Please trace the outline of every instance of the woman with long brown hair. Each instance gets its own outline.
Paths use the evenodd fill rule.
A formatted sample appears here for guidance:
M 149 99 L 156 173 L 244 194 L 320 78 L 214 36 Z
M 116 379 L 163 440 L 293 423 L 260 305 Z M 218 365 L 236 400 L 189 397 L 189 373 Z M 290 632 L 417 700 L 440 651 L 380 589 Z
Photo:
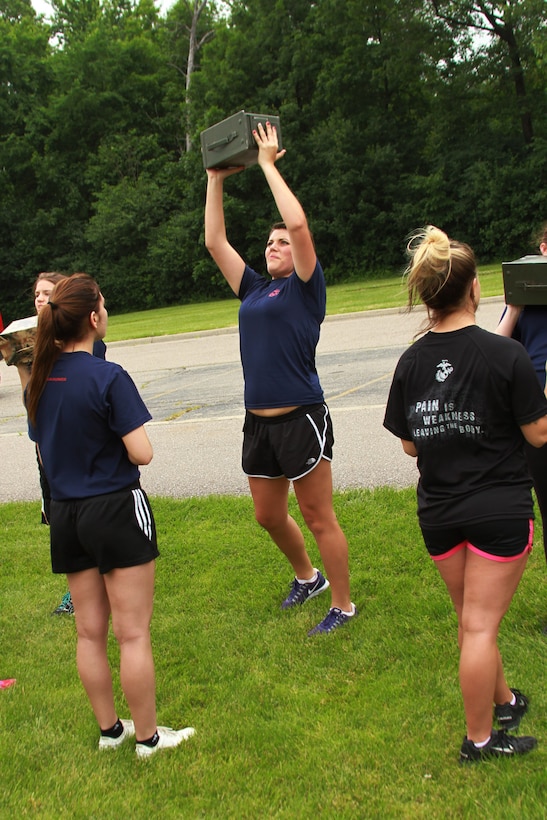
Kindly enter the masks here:
M 50 296 L 56 284 L 65 278 L 65 274 L 58 272 L 40 272 L 36 278 L 33 289 L 36 314 L 39 315 L 42 309 L 47 305 Z M 51 493 L 48 481 L 39 458 L 37 458 L 41 493 L 41 518 L 43 524 L 49 525 L 51 500 Z M 58 606 L 53 610 L 52 615 L 74 615 L 74 607 L 69 590 L 63 596 Z M 94 342 L 92 354 L 104 360 L 106 352 L 106 345 L 101 338 Z M 28 375 L 32 366 L 28 365 Z
M 75 274 L 58 282 L 39 316 L 32 371 L 25 393 L 30 436 L 36 443 L 51 490 L 50 532 L 52 572 L 66 574 L 75 609 L 78 671 L 101 731 L 99 749 L 114 748 L 135 734 L 137 756 L 147 757 L 160 749 L 174 747 L 195 733 L 191 727 L 177 731 L 156 725 L 155 676 L 150 634 L 153 600 L 155 560 L 158 555 L 154 518 L 145 492 L 141 489 L 139 466 L 150 463 L 153 453 L 144 425 L 151 417 L 129 375 L 118 365 L 93 356 L 93 344 L 106 334 L 108 314 L 98 284 L 86 274 Z M 114 704 L 112 677 L 107 654 L 107 639 L 110 619 L 120 650 L 120 681 L 133 720 L 120 720 Z

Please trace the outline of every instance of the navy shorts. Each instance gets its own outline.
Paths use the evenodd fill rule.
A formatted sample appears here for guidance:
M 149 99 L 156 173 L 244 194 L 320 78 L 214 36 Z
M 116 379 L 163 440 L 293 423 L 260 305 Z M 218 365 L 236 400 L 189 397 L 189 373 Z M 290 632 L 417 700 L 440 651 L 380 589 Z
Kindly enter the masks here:
M 284 476 L 290 480 L 298 480 L 313 470 L 322 459 L 332 461 L 332 449 L 334 441 L 331 416 L 325 403 L 308 406 L 302 406 L 288 413 L 272 417 L 261 417 L 247 410 L 243 430 L 244 438 L 243 442 L 242 463 L 243 470 L 248 477 L 278 478 Z
M 425 545 L 432 559 L 436 561 L 442 560 L 465 548 L 494 561 L 505 562 L 516 560 L 532 549 L 533 535 L 533 520 L 524 519 L 488 521 L 437 529 L 421 527 Z
M 146 493 L 138 486 L 111 493 L 77 500 L 61 501 L 52 500 L 51 507 L 50 533 L 52 569 L 54 573 L 73 573 L 96 567 L 102 575 L 114 569 L 135 566 L 150 562 L 159 556 L 154 518 Z

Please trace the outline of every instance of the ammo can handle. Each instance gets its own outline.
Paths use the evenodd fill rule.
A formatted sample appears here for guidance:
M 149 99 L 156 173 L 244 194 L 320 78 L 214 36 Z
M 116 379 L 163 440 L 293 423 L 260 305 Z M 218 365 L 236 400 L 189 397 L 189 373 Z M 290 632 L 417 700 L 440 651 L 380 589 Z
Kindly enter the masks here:
M 208 150 L 214 150 L 223 146 L 227 145 L 235 139 L 237 138 L 237 131 L 233 131 L 225 137 L 215 142 L 208 144 L 207 147 Z
M 520 282 L 519 285 L 523 286 L 524 290 L 531 289 L 543 289 L 547 288 L 547 284 L 539 283 L 535 284 L 537 283 Z

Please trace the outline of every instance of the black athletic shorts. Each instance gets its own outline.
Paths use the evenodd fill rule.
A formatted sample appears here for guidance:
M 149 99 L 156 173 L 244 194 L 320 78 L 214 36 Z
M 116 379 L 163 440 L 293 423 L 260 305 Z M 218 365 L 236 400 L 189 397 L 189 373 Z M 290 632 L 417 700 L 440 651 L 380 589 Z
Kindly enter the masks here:
M 532 550 L 533 536 L 533 520 L 524 519 L 488 521 L 437 529 L 421 527 L 425 545 L 432 559 L 436 561 L 442 560 L 465 548 L 494 561 L 503 562 L 513 561 Z
M 283 476 L 293 481 L 303 477 L 314 469 L 323 458 L 331 462 L 334 439 L 331 418 L 326 403 L 307 406 L 303 406 L 283 415 L 272 417 L 261 417 L 247 410 L 243 430 L 244 438 L 243 442 L 242 463 L 243 470 L 248 477 L 278 478 Z
M 138 485 L 116 492 L 77 500 L 63 501 L 52 500 L 51 508 L 50 532 L 52 569 L 54 573 L 73 573 L 96 567 L 102 575 L 113 569 L 141 565 L 155 559 L 159 555 L 154 517 L 145 492 Z

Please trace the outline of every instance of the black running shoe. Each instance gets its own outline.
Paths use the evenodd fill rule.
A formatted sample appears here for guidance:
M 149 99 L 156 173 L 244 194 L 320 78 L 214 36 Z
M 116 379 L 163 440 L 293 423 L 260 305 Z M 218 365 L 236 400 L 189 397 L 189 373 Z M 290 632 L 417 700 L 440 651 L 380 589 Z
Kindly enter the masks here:
M 527 753 L 536 748 L 537 744 L 536 738 L 529 736 L 518 737 L 506 734 L 505 730 L 493 730 L 490 741 L 483 748 L 477 748 L 474 743 L 467 738 L 464 738 L 460 752 L 460 763 L 474 762 L 491 757 L 509 757 Z
M 494 710 L 496 718 L 500 726 L 504 729 L 509 730 L 518 728 L 521 720 L 528 710 L 529 704 L 529 700 L 523 693 L 516 689 L 511 689 L 516 698 L 516 702 L 513 706 L 508 702 L 504 704 L 500 704 L 496 705 Z

